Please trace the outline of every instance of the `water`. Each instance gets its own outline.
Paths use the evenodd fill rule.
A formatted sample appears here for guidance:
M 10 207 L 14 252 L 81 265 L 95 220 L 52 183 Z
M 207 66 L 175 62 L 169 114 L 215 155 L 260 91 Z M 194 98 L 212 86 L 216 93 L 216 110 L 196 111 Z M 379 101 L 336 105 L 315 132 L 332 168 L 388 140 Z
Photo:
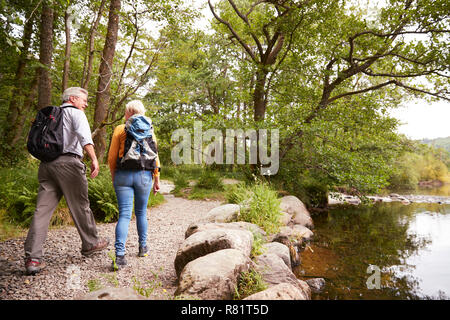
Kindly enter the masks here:
M 312 295 L 314 299 L 450 299 L 450 205 L 423 203 L 416 203 L 405 205 L 399 202 L 390 203 L 378 203 L 370 207 L 358 206 L 340 206 L 321 214 L 313 216 L 315 227 L 315 240 L 302 254 L 302 264 L 295 271 L 299 278 L 306 279 L 317 277 L 325 278 L 327 284 L 322 294 Z

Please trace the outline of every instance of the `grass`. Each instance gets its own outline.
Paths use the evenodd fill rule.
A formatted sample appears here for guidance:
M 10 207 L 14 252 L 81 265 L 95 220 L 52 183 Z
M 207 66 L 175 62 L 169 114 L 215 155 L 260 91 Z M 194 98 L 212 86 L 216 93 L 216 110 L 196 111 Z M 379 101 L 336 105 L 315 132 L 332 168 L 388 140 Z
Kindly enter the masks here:
M 272 234 L 277 233 L 282 225 L 281 220 L 280 199 L 278 199 L 278 194 L 275 190 L 271 188 L 269 184 L 262 182 L 257 182 L 251 185 L 238 184 L 229 189 L 226 195 L 226 199 L 231 203 L 236 203 L 242 205 L 240 220 L 255 224 L 260 227 L 268 233 Z
M 264 281 L 262 277 L 258 272 L 253 269 L 248 270 L 250 271 L 242 272 L 240 275 L 233 299 L 236 300 L 241 300 L 253 294 L 267 289 L 268 285 Z
M 3 241 L 13 238 L 15 238 L 23 236 L 26 234 L 26 230 L 20 226 L 11 223 L 8 219 L 5 209 L 0 209 L 0 242 Z

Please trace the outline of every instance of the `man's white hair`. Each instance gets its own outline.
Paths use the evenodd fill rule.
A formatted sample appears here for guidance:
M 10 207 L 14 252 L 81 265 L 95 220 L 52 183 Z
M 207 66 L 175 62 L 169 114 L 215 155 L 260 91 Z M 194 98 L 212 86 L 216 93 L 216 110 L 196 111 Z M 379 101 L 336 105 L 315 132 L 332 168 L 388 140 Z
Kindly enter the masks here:
M 63 93 L 62 98 L 63 102 L 64 102 L 68 101 L 71 96 L 80 97 L 83 95 L 88 95 L 88 91 L 86 89 L 79 87 L 69 87 L 71 88 L 67 88 Z
M 127 103 L 125 111 L 132 115 L 137 114 L 141 115 L 145 115 L 146 110 L 143 104 L 140 100 L 134 100 Z

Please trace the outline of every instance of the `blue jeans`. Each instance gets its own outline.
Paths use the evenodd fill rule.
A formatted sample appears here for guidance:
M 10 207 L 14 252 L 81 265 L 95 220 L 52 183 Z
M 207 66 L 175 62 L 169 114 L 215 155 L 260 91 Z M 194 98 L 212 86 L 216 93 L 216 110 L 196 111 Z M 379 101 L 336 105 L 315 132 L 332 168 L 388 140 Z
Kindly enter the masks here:
M 117 223 L 115 232 L 116 236 L 115 245 L 116 255 L 125 255 L 125 244 L 127 239 L 129 223 L 132 217 L 133 205 L 133 199 L 135 212 L 137 229 L 139 238 L 139 246 L 146 246 L 147 236 L 147 206 L 152 186 L 152 171 L 124 170 L 116 170 L 114 180 L 114 187 L 117 198 L 119 210 L 119 218 Z

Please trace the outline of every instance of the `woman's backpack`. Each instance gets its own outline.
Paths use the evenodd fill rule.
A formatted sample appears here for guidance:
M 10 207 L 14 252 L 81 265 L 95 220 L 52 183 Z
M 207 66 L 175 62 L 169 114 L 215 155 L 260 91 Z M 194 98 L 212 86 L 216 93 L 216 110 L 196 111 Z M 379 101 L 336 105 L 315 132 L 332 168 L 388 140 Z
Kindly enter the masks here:
M 152 135 L 152 124 L 150 119 L 141 115 L 134 115 L 127 120 L 125 127 L 126 137 L 123 157 L 119 157 L 117 161 L 117 169 L 121 169 L 125 170 L 129 169 L 138 170 L 152 170 L 156 169 L 157 147 Z

